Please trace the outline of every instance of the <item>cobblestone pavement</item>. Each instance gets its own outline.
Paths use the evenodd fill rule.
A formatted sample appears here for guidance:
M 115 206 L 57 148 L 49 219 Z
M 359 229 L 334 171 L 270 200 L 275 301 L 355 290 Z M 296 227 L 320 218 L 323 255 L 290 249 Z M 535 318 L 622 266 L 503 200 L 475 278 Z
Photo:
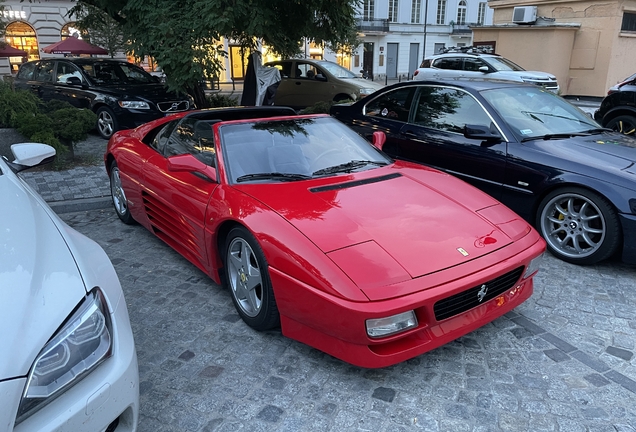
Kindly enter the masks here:
M 214 285 L 206 276 L 141 226 L 125 226 L 110 208 L 62 215 L 67 223 L 100 243 L 113 261 L 125 292 L 137 345 L 140 372 L 141 414 L 139 430 L 156 432 L 179 431 L 551 431 L 636 431 L 636 269 L 616 262 L 587 267 L 576 267 L 548 256 L 536 280 L 535 294 L 515 311 L 454 342 L 399 365 L 377 370 L 356 368 L 274 332 L 259 333 L 252 330 L 239 319 L 226 290 Z

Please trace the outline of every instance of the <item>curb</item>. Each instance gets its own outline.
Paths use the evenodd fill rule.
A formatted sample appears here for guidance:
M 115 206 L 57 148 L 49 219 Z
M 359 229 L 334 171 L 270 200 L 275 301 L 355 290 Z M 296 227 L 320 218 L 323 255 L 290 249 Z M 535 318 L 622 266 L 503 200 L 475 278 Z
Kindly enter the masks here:
M 60 214 L 85 211 L 108 208 L 112 206 L 112 201 L 110 196 L 105 197 L 91 198 L 67 200 L 63 201 L 46 202 L 55 213 Z

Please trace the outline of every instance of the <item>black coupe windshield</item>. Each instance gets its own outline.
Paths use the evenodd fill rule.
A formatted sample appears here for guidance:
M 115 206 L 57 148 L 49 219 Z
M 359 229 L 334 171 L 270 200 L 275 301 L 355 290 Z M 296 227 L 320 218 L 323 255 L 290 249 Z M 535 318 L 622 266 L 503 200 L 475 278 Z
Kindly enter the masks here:
M 485 90 L 481 92 L 484 97 L 507 123 L 520 140 L 525 140 L 542 137 L 561 136 L 584 133 L 598 133 L 600 126 L 588 115 L 562 98 L 540 88 L 532 86 L 520 86 L 516 87 L 500 88 Z
M 258 181 L 263 182 L 295 181 L 361 170 L 372 169 L 392 162 L 356 133 L 335 119 L 328 117 L 317 117 L 243 123 L 222 125 L 220 129 L 224 160 L 231 182 L 241 183 Z
M 131 64 L 123 62 L 98 62 L 90 64 L 82 64 L 81 67 L 85 72 L 95 83 L 104 85 L 139 84 L 156 83 L 155 79 L 141 68 Z

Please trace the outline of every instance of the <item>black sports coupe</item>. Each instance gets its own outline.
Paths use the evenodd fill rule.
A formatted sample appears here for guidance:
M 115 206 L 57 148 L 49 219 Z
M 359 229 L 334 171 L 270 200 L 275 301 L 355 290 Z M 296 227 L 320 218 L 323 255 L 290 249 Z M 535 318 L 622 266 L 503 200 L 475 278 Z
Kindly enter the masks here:
M 636 139 L 603 128 L 590 117 L 563 99 L 536 86 L 503 81 L 476 79 L 456 79 L 399 83 L 385 88 L 351 105 L 334 105 L 330 113 L 370 140 L 374 131 L 384 131 L 388 138 L 383 150 L 393 157 L 430 165 L 456 176 L 491 194 L 536 226 L 546 240 L 550 251 L 563 260 L 578 264 L 593 264 L 619 253 L 624 262 L 636 264 Z

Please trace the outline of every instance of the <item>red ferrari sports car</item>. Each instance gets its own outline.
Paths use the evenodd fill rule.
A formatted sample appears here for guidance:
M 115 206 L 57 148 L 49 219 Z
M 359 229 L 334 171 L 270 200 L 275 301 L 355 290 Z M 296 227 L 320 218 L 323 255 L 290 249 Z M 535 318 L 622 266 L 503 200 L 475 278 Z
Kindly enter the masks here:
M 529 297 L 545 243 L 532 227 L 496 200 L 450 175 L 419 165 L 391 160 L 381 151 L 384 133 L 375 133 L 373 146 L 346 126 L 327 115 L 296 116 L 293 110 L 277 107 L 254 107 L 195 111 L 162 118 L 132 130 L 120 131 L 110 139 L 105 156 L 115 210 L 124 223 L 139 222 L 220 284 L 227 284 L 240 317 L 253 329 L 264 330 L 280 326 L 282 333 L 352 364 L 369 368 L 388 366 L 416 356 L 466 334 L 513 309 Z

